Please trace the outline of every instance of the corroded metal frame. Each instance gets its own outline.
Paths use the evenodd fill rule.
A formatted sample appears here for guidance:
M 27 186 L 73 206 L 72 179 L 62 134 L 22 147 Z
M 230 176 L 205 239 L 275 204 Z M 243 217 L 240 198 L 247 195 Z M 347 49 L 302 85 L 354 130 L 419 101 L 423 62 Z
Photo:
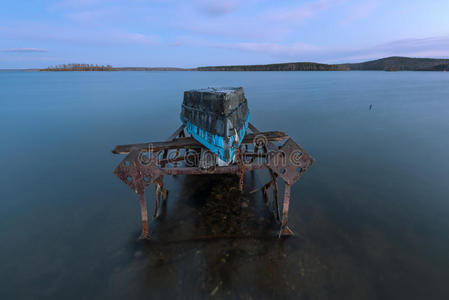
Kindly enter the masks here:
M 237 151 L 235 163 L 227 166 L 216 166 L 206 169 L 200 168 L 198 162 L 201 152 L 205 150 L 203 146 L 191 137 L 186 137 L 184 124 L 180 126 L 166 141 L 149 143 L 116 146 L 112 152 L 116 154 L 128 154 L 116 168 L 113 173 L 139 195 L 142 225 L 143 228 L 141 238 L 150 239 L 148 220 L 148 216 L 145 195 L 145 191 L 153 182 L 156 187 L 156 199 L 154 209 L 153 218 L 158 218 L 161 201 L 166 201 L 168 192 L 163 183 L 163 177 L 169 175 L 230 174 L 237 174 L 240 178 L 240 190 L 243 191 L 243 177 L 246 172 L 262 169 L 268 169 L 271 180 L 261 188 L 263 195 L 267 198 L 267 190 L 272 186 L 274 214 L 276 220 L 281 221 L 279 236 L 288 236 L 293 234 L 288 225 L 288 214 L 291 190 L 291 185 L 297 181 L 314 162 L 313 158 L 287 135 L 282 132 L 261 132 L 250 123 L 248 127 L 251 132 L 246 135 Z M 278 178 L 282 179 L 285 183 L 282 211 L 282 220 L 279 214 L 278 191 Z M 279 148 L 273 142 L 284 142 Z M 248 146 L 252 144 L 252 150 Z

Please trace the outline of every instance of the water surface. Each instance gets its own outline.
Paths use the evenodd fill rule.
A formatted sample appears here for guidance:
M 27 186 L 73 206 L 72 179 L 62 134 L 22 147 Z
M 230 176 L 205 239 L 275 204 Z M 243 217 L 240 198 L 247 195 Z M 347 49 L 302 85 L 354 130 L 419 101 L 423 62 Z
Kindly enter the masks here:
M 0 72 L 0 127 L 2 166 L 0 174 L 0 283 L 0 299 L 129 299 L 178 297 L 182 298 L 207 297 L 331 299 L 446 299 L 449 295 L 449 158 L 449 73 L 413 72 L 63 72 L 56 73 Z M 280 241 L 271 236 L 277 226 L 259 194 L 249 194 L 251 190 L 264 184 L 268 178 L 265 170 L 245 177 L 245 193 L 238 194 L 236 178 L 223 176 L 180 176 L 166 180 L 170 192 L 165 214 L 150 224 L 154 242 L 140 242 L 140 212 L 136 194 L 111 173 L 122 157 L 110 154 L 114 145 L 166 139 L 179 125 L 179 112 L 184 90 L 209 86 L 243 86 L 248 99 L 253 123 L 262 130 L 282 130 L 289 134 L 315 158 L 316 162 L 292 189 L 289 223 L 296 237 Z M 153 206 L 154 192 L 151 188 L 148 193 L 150 212 Z

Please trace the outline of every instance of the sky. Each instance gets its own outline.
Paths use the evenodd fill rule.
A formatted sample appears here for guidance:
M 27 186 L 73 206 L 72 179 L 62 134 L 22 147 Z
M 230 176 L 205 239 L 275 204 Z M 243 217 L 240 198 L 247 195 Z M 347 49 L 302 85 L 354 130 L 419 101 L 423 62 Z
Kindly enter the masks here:
M 0 68 L 36 68 L 68 63 L 108 64 L 119 67 L 128 66 L 162 67 L 190 67 L 214 65 L 261 64 L 304 61 L 328 63 L 357 62 L 391 56 L 430 57 L 449 58 L 449 0 L 420 1 L 414 0 L 301 0 L 297 1 L 285 0 L 192 0 L 188 1 L 168 0 L 43 0 L 23 1 L 1 0 L 0 11 Z

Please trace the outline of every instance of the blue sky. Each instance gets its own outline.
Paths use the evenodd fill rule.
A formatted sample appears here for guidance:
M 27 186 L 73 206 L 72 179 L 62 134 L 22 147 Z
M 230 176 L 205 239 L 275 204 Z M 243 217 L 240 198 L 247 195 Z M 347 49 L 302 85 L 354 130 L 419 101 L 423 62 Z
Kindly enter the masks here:
M 188 67 L 209 65 L 258 64 L 298 61 L 311 61 L 332 63 L 361 61 L 395 55 L 418 57 L 449 57 L 449 0 L 420 1 L 412 0 L 364 0 L 306 0 L 302 1 L 234 0 L 229 1 L 205 0 L 178 1 L 174 0 L 38 0 L 32 1 L 2 1 L 0 12 L 0 68 L 44 67 L 55 64 L 74 63 L 110 64 L 114 66 L 165 66 Z

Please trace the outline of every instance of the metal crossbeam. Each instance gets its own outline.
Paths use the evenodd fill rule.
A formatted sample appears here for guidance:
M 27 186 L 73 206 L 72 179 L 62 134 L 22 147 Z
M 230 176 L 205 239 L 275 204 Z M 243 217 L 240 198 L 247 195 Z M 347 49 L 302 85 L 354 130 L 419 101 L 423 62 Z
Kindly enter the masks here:
M 132 148 L 136 148 L 142 151 L 146 151 L 157 152 L 163 150 L 177 149 L 190 148 L 194 148 L 196 147 L 201 148 L 203 147 L 198 141 L 191 137 L 182 137 L 180 138 L 170 139 L 166 141 L 162 141 L 142 143 L 138 144 L 118 145 L 112 150 L 112 153 L 117 154 L 125 154 L 129 153 Z M 260 132 L 256 134 L 248 134 L 243 138 L 242 144 L 252 144 L 259 137 L 263 136 L 267 141 L 274 142 L 281 141 L 287 139 L 289 136 L 283 132 L 277 131 L 270 131 L 266 132 Z

